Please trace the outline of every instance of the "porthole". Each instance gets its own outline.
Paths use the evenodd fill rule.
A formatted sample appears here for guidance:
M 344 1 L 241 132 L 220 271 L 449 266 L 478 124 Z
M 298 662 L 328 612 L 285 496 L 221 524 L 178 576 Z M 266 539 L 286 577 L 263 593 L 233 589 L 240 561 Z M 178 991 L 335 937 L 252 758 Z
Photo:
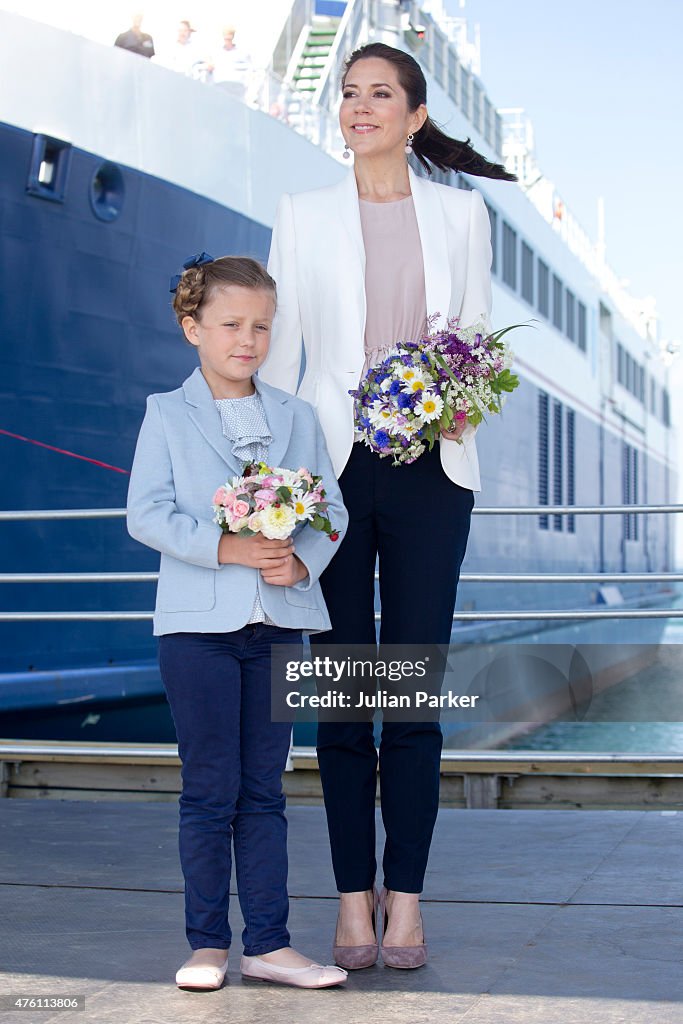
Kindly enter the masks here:
M 90 190 L 90 201 L 92 210 L 97 218 L 106 222 L 114 221 L 120 214 L 123 206 L 124 196 L 124 179 L 121 171 L 117 165 L 106 161 L 97 168 L 91 181 Z

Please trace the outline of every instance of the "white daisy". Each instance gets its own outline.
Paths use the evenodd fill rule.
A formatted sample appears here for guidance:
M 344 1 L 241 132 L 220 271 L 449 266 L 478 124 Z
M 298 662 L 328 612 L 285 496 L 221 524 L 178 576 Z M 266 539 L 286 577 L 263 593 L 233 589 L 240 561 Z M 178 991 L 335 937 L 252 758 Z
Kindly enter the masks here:
M 443 411 L 444 403 L 440 396 L 432 393 L 426 393 L 415 406 L 415 412 L 426 423 L 439 419 Z
M 292 507 L 298 521 L 307 520 L 311 520 L 315 514 L 315 509 L 316 499 L 309 493 L 294 492 L 292 496 Z
M 368 415 L 373 426 L 387 429 L 396 425 L 396 411 L 390 407 L 379 402 L 375 402 L 370 409 Z

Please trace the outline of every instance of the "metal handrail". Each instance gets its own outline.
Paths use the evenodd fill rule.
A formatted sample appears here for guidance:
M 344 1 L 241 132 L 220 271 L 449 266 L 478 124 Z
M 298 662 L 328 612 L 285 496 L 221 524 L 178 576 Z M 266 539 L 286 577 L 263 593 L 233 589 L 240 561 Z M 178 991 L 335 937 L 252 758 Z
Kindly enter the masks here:
M 527 506 L 475 506 L 472 511 L 472 515 L 571 515 L 594 514 L 649 514 L 679 513 L 683 512 L 683 504 L 653 505 L 634 504 L 630 505 L 597 506 L 557 505 Z M 106 509 L 28 510 L 12 510 L 0 511 L 0 521 L 93 519 L 106 518 L 125 518 L 127 509 L 105 508 Z
M 460 766 L 470 771 L 488 772 L 494 770 L 502 773 L 523 767 L 534 773 L 543 774 L 546 767 L 571 771 L 599 772 L 609 768 L 616 768 L 622 771 L 671 767 L 673 774 L 680 774 L 681 758 L 679 754 L 669 754 L 505 750 L 484 751 L 464 750 L 442 750 L 441 760 L 447 771 L 456 772 Z M 67 760 L 100 761 L 105 759 L 119 762 L 178 763 L 177 744 L 50 741 L 0 739 L 0 761 L 41 760 Z M 292 753 L 295 760 L 302 763 L 316 764 L 317 754 L 315 747 L 294 746 Z
M 683 582 L 683 573 L 612 573 L 587 573 L 462 573 L 459 577 L 460 582 L 487 583 L 491 582 L 518 583 L 569 582 L 626 583 L 663 582 L 668 583 Z M 62 573 L 0 573 L 0 584 L 17 583 L 43 583 L 158 582 L 159 572 L 108 572 L 100 573 L 78 572 L 64 572 Z M 379 572 L 375 572 L 375 580 L 379 579 Z
M 454 613 L 453 620 L 458 622 L 513 621 L 584 621 L 596 619 L 683 619 L 683 609 L 626 609 L 613 607 L 599 610 L 587 610 L 463 611 Z M 645 574 L 641 573 L 584 574 L 578 573 L 530 573 L 508 574 L 473 573 L 460 575 L 461 582 L 682 582 L 682 573 Z M 506 514 L 529 515 L 622 514 L 641 513 L 678 513 L 683 511 L 683 505 L 621 505 L 617 506 L 571 506 L 475 507 L 472 513 L 488 515 Z M 113 573 L 0 573 L 0 583 L 54 583 L 155 582 L 158 578 L 158 572 Z M 144 621 L 153 619 L 153 612 L 137 610 L 115 611 L 33 611 L 0 613 L 0 622 L 61 621 Z M 35 510 L 0 511 L 0 521 L 70 520 L 125 517 L 126 509 L 103 509 Z M 381 621 L 381 613 L 375 613 L 375 621 Z
M 655 609 L 621 610 L 613 608 L 596 611 L 545 611 L 541 610 L 519 611 L 509 611 L 456 612 L 453 617 L 453 621 L 561 621 L 566 620 L 573 621 L 597 619 L 674 619 L 683 618 L 683 609 Z M 133 621 L 152 620 L 154 613 L 149 611 L 120 611 L 116 612 L 94 611 L 28 611 L 26 612 L 0 612 L 0 622 L 43 621 Z M 381 613 L 375 613 L 375 621 L 381 621 Z

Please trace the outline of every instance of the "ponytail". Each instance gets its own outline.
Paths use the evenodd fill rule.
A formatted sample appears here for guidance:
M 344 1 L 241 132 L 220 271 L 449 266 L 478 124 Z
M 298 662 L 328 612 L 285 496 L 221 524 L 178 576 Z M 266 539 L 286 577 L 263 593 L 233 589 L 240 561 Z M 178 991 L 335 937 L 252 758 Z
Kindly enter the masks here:
M 463 142 L 452 138 L 446 134 L 428 117 L 421 129 L 415 134 L 412 146 L 414 154 L 427 172 L 431 174 L 430 163 L 442 171 L 453 170 L 473 175 L 508 181 L 518 181 L 517 176 L 507 170 L 502 164 L 490 162 L 470 145 L 470 138 Z

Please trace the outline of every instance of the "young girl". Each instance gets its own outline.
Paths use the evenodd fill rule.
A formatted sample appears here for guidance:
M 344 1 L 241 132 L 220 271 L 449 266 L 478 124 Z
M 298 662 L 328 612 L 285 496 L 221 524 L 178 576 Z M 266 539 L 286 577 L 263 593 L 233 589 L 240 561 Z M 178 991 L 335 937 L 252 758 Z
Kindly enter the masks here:
M 175 976 L 179 987 L 219 988 L 226 974 L 231 936 L 228 914 L 232 838 L 240 903 L 244 919 L 242 976 L 314 989 L 341 984 L 347 977 L 345 970 L 318 965 L 289 947 L 286 826 L 281 779 L 289 748 L 291 724 L 270 721 L 270 657 L 272 644 L 301 641 L 301 631 L 320 631 L 331 625 L 317 579 L 337 549 L 326 534 L 304 527 L 292 541 L 224 534 L 212 518 L 212 497 L 217 487 L 255 460 L 294 469 L 302 466 L 323 477 L 333 526 L 343 532 L 348 519 L 314 412 L 309 404 L 264 383 L 254 376 L 268 351 L 276 297 L 275 283 L 260 264 L 248 258 L 226 257 L 214 260 L 203 254 L 189 260 L 175 286 L 174 309 L 187 341 L 197 349 L 200 365 L 177 391 L 149 396 L 132 469 L 128 500 L 128 530 L 134 538 L 162 553 L 153 630 L 159 637 L 160 670 L 175 724 L 182 767 L 179 849 L 185 884 L 186 934 L 193 953 Z

